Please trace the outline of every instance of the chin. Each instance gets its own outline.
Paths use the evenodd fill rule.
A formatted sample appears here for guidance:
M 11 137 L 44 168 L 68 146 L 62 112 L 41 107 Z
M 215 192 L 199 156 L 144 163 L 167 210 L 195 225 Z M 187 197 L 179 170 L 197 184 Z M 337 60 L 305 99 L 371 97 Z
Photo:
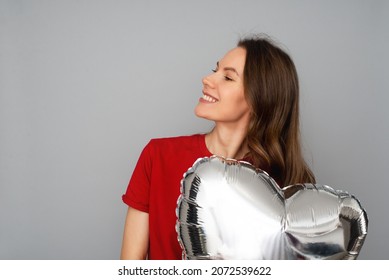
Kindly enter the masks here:
M 206 113 L 196 107 L 194 111 L 195 115 L 200 118 L 208 119 L 209 121 L 209 119 Z
M 211 111 L 207 110 L 203 110 L 205 109 L 200 107 L 202 106 L 197 105 L 194 110 L 194 112 L 197 117 L 205 119 L 211 121 L 215 121 L 215 118 L 212 117 L 212 114 L 208 113 Z
M 198 107 L 200 106 L 197 105 L 194 110 L 194 114 L 198 117 L 203 118 L 203 115 L 200 109 Z
M 206 120 L 213 121 L 213 119 L 205 115 L 199 114 L 195 112 L 195 115 L 199 118 L 205 119 Z

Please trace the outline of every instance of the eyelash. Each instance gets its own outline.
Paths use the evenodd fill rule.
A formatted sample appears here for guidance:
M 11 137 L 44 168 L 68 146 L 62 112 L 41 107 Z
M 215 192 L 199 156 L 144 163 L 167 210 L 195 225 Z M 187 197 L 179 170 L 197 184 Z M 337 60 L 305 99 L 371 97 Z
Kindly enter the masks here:
M 231 77 L 225 76 L 224 75 L 224 79 L 227 81 L 233 81 L 233 79 L 229 78 Z M 212 69 L 212 72 L 215 73 L 217 72 L 217 69 Z

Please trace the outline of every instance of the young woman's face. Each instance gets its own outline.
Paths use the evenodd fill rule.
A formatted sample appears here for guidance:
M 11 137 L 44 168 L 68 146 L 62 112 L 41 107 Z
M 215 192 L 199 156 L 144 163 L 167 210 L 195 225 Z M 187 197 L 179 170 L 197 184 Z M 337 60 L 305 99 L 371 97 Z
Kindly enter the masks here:
M 199 102 L 195 109 L 195 113 L 197 116 L 217 122 L 234 123 L 241 122 L 248 123 L 250 114 L 249 106 L 244 95 L 243 76 L 246 53 L 245 48 L 237 47 L 228 52 L 217 64 L 213 73 L 203 78 L 203 95 L 199 100 Z

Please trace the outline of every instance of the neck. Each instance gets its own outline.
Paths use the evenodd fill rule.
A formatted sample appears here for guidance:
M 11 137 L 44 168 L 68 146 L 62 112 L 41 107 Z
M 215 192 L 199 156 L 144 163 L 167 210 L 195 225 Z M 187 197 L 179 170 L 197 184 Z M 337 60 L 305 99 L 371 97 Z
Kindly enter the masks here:
M 226 158 L 241 159 L 246 155 L 249 150 L 247 145 L 246 138 L 247 128 L 245 127 L 227 126 L 229 125 L 216 124 L 214 128 L 211 132 L 206 135 L 206 144 L 208 149 L 212 154 Z

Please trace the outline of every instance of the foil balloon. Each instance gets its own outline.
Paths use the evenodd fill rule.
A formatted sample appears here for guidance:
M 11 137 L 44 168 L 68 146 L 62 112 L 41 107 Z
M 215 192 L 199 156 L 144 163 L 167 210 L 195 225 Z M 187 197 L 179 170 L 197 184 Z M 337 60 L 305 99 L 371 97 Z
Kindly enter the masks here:
M 288 259 L 356 259 L 366 238 L 368 221 L 366 213 L 357 199 L 346 192 L 335 190 L 329 186 L 314 184 L 297 184 L 281 189 L 273 179 L 265 172 L 255 168 L 249 163 L 212 156 L 208 158 L 199 158 L 184 175 L 181 185 L 181 194 L 178 199 L 176 211 L 177 217 L 176 229 L 179 242 L 183 250 L 183 259 L 259 259 L 263 260 Z

